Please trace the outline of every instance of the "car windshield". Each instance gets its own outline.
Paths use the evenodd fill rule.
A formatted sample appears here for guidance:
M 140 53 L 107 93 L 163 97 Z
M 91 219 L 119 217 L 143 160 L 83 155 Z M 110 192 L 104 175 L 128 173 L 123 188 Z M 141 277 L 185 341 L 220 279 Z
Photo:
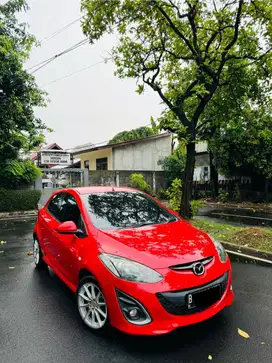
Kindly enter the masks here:
M 120 191 L 114 192 L 97 193 L 81 195 L 81 197 L 85 205 L 90 216 L 91 220 L 95 227 L 102 230 L 129 228 L 135 228 L 147 225 L 160 224 L 176 221 L 178 218 L 170 213 L 150 198 L 147 196 L 139 192 L 131 192 Z

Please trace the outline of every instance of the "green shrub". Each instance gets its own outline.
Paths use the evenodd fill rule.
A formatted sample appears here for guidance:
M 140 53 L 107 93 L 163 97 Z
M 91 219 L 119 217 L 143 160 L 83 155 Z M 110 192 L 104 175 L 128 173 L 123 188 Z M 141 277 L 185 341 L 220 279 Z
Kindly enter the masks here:
M 41 171 L 32 161 L 28 160 L 8 160 L 4 165 L 0 165 L 0 187 L 10 189 L 15 188 L 21 185 L 29 184 L 41 175 Z
M 205 205 L 199 200 L 192 200 L 190 203 L 192 215 L 193 216 L 197 215 L 199 211 L 199 209 L 200 209 Z
M 228 201 L 229 199 L 229 192 L 226 190 L 220 190 L 219 192 L 218 199 L 219 201 L 224 203 Z
M 234 201 L 238 203 L 240 203 L 242 201 L 241 192 L 238 185 L 236 184 L 233 196 Z
M 33 210 L 37 209 L 37 206 L 41 196 L 41 191 L 37 190 L 12 190 L 0 189 L 0 212 L 7 212 L 22 211 Z
M 143 176 L 144 175 L 135 173 L 130 175 L 129 184 L 132 187 L 138 189 L 147 193 L 151 194 L 152 192 L 150 185 L 145 181 Z
M 169 208 L 177 212 L 179 212 L 181 201 L 182 186 L 182 182 L 180 179 L 176 178 L 177 179 L 174 179 L 171 185 L 167 190 L 166 193 L 169 199 Z M 190 203 L 190 209 L 191 209 L 190 213 L 191 217 L 198 214 L 199 209 L 202 208 L 203 204 L 201 201 L 197 200 L 192 200 Z
M 173 210 L 178 212 L 180 207 L 181 201 L 182 182 L 180 179 L 177 178 L 173 180 L 171 185 L 167 190 L 166 192 L 169 200 L 169 208 Z
M 156 194 L 157 198 L 160 200 L 167 200 L 168 198 L 168 196 L 167 191 L 161 188 L 159 188 Z
M 167 188 L 171 186 L 172 182 L 177 178 L 182 179 L 183 172 L 185 167 L 186 157 L 181 145 L 179 145 L 177 149 L 173 151 L 173 153 L 167 157 L 158 161 L 158 165 L 161 165 L 162 169 L 165 173 L 165 179 Z

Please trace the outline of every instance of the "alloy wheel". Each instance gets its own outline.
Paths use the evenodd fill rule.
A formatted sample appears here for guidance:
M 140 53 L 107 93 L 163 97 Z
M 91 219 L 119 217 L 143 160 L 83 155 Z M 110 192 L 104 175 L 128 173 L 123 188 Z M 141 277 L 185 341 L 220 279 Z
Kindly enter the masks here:
M 39 264 L 40 256 L 40 249 L 38 241 L 35 238 L 33 245 L 33 255 L 35 264 L 37 265 Z
M 81 317 L 85 323 L 87 325 L 91 328 L 97 330 L 102 328 L 105 324 L 107 320 L 107 307 L 105 299 L 103 294 L 99 286 L 92 282 L 86 282 L 79 288 L 78 295 L 78 307 Z

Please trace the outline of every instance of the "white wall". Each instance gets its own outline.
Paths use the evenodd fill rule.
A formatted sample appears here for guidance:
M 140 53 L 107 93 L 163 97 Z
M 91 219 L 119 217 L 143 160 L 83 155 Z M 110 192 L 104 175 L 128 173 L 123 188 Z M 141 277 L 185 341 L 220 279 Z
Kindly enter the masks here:
M 196 143 L 195 147 L 196 149 L 196 153 L 205 152 L 207 152 L 208 148 L 208 143 L 206 141 L 203 141 Z
M 134 144 L 130 144 L 113 148 L 113 170 L 151 170 L 158 171 L 162 170 L 160 165 L 156 165 L 158 161 L 170 155 L 171 151 L 172 136 L 170 133 L 169 135 L 159 138 L 150 139 L 146 141 L 142 142 L 138 142 Z

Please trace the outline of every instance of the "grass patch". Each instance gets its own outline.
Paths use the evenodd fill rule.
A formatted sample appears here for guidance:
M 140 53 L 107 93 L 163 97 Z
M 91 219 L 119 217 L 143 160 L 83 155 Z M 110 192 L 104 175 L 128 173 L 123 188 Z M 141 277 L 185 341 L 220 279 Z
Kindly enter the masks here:
M 228 242 L 239 245 L 247 247 L 255 248 L 259 250 L 268 252 L 272 252 L 272 228 L 252 227 L 241 227 L 207 221 L 202 219 L 198 219 L 190 221 L 193 226 L 209 234 L 213 237 L 219 241 Z

